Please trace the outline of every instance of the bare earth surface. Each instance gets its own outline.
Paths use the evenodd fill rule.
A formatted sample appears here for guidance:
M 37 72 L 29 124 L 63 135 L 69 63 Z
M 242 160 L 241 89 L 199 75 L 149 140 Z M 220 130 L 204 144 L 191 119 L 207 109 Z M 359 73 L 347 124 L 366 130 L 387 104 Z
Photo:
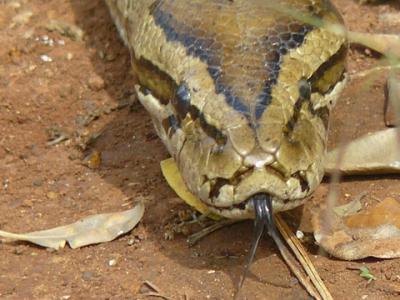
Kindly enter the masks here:
M 147 207 L 143 221 L 130 233 L 112 242 L 73 250 L 69 248 L 54 252 L 24 243 L 0 243 L 0 299 L 156 299 L 145 295 L 149 290 L 143 282 L 148 281 L 157 286 L 167 299 L 231 299 L 242 272 L 252 235 L 252 222 L 245 222 L 229 227 L 211 235 L 192 248 L 188 247 L 183 234 L 176 234 L 174 239 L 166 240 L 177 214 L 187 208 L 167 185 L 160 171 L 159 162 L 169 156 L 155 134 L 149 116 L 136 101 L 133 93 L 134 77 L 131 72 L 129 53 L 123 46 L 102 1 L 58 0 L 2 0 L 0 7 L 0 229 L 15 232 L 33 231 L 70 223 L 90 214 L 123 210 L 133 206 L 137 199 L 146 199 Z M 353 262 L 339 261 L 321 254 L 310 242 L 308 248 L 313 262 L 335 299 L 400 299 L 400 260 L 368 260 Z M 382 112 L 386 74 L 372 78 L 362 78 L 352 82 L 339 102 L 332 119 L 331 147 L 365 133 L 384 128 Z M 249 276 L 243 287 L 243 299 L 310 299 L 289 271 L 272 242 L 266 238 L 261 244 Z M 367 32 L 399 32 L 400 25 L 384 21 L 388 13 L 399 13 L 400 5 L 398 0 L 375 6 L 362 6 L 351 0 L 335 0 L 336 4 L 350 29 Z M 398 199 L 400 192 L 399 176 L 384 177 L 350 178 L 340 184 L 339 202 L 343 202 L 367 191 L 366 202 L 391 196 Z M 350 50 L 348 63 L 350 73 L 368 69 L 379 62 L 379 55 L 354 46 Z M 52 19 L 78 25 L 86 34 L 82 40 L 74 40 L 72 35 L 46 29 Z M 328 191 L 328 182 L 320 186 L 305 209 L 324 201 Z M 357 268 L 366 265 L 377 280 L 370 283 L 359 275 Z M 84 158 L 94 153 L 101 154 L 101 164 L 92 158 L 88 165 Z M 303 231 L 311 230 L 305 212 L 300 226 Z M 48 141 L 63 135 L 67 140 L 49 146 Z M 101 132 L 92 144 L 87 141 Z

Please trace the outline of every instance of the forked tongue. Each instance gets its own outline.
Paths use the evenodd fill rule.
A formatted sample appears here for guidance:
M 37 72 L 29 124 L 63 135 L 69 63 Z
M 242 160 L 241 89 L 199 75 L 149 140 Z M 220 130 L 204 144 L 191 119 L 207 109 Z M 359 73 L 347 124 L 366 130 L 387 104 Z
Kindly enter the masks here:
M 251 248 L 250 252 L 248 256 L 247 261 L 243 275 L 238 286 L 238 287 L 235 299 L 239 294 L 239 292 L 249 271 L 249 269 L 254 259 L 257 247 L 265 229 L 266 229 L 268 234 L 272 237 L 278 248 L 285 247 L 275 226 L 272 208 L 272 200 L 270 195 L 262 193 L 254 195 L 251 200 L 253 203 L 255 213 L 254 228 L 254 233 L 252 241 Z

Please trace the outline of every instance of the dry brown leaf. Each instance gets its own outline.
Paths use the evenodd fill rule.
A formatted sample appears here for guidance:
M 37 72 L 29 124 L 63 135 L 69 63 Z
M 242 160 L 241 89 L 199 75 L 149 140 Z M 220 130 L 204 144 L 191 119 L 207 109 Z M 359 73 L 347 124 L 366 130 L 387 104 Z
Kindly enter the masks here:
M 386 198 L 385 200 L 372 207 L 353 215 L 345 217 L 331 216 L 331 221 L 327 229 L 326 218 L 327 210 L 321 210 L 313 219 L 314 235 L 317 242 L 322 248 L 332 255 L 340 259 L 351 260 L 361 259 L 367 257 L 390 258 L 400 257 L 400 202 L 392 198 Z
M 72 224 L 58 227 L 46 230 L 38 231 L 22 234 L 16 234 L 4 231 L 0 231 L 0 237 L 12 240 L 27 241 L 45 247 L 52 248 L 57 250 L 64 247 L 67 241 L 72 249 L 88 245 L 110 241 L 123 234 L 128 232 L 133 229 L 142 218 L 144 211 L 144 204 L 140 203 L 130 210 L 120 212 L 94 215 L 84 218 Z
M 390 128 L 365 136 L 353 141 L 343 149 L 336 149 L 328 153 L 325 166 L 325 172 L 331 174 L 338 169 L 345 174 L 381 174 L 400 173 L 400 153 L 398 145 L 399 129 L 394 128 Z M 338 158 L 342 156 L 342 160 Z

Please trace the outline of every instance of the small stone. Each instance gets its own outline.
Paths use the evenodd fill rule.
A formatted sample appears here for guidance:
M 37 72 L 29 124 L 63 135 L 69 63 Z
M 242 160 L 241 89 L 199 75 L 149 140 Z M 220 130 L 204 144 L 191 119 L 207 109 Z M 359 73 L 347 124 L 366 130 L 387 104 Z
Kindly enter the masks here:
M 95 91 L 99 91 L 105 88 L 105 84 L 104 80 L 100 77 L 96 75 L 92 76 L 88 79 L 88 85 L 91 90 Z
M 304 237 L 304 233 L 302 231 L 298 230 L 296 232 L 296 237 L 300 240 L 302 240 Z
M 53 200 L 57 198 L 58 198 L 58 194 L 55 192 L 49 191 L 51 192 L 49 192 L 46 194 L 47 198 Z
M 74 55 L 70 52 L 68 52 L 66 56 L 67 60 L 69 60 L 69 61 L 73 59 Z
M 41 55 L 40 54 L 40 59 L 44 62 L 51 62 L 53 61 L 51 57 L 45 54 Z
M 117 260 L 116 259 L 112 259 L 108 261 L 108 265 L 111 267 L 116 265 L 117 264 Z
M 37 187 L 38 187 L 42 186 L 43 182 L 44 181 L 40 179 L 36 179 L 32 181 L 32 186 Z
M 207 271 L 207 274 L 214 274 L 217 272 L 214 270 L 211 270 Z
M 86 271 L 82 273 L 82 279 L 86 281 L 91 281 L 89 280 L 93 279 L 94 275 L 94 273 L 90 271 Z

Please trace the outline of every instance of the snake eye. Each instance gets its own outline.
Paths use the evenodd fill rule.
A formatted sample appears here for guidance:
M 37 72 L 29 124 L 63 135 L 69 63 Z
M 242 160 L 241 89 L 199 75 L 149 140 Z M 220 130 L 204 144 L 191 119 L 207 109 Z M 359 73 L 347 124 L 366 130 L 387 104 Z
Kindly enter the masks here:
M 305 99 L 310 99 L 311 95 L 311 87 L 310 83 L 306 80 L 305 79 L 301 79 L 299 82 L 299 92 L 300 98 Z

